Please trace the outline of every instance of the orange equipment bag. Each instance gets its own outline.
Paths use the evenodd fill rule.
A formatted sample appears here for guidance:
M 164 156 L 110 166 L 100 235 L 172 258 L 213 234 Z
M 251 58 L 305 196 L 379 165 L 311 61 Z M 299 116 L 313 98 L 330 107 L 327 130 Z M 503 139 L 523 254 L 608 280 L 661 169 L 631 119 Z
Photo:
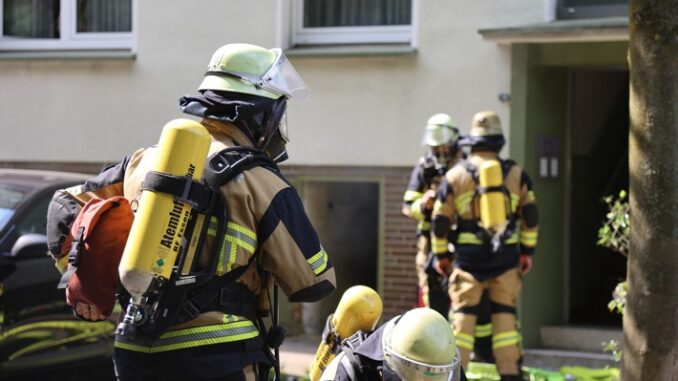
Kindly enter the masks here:
M 58 288 L 68 288 L 66 303 L 74 309 L 78 302 L 85 302 L 95 306 L 106 316 L 110 315 L 115 303 L 115 295 L 118 285 L 118 266 L 130 231 L 134 216 L 129 202 L 125 197 L 118 196 L 105 199 L 93 198 L 86 203 L 75 218 L 61 252 L 68 250 L 69 266 L 62 276 Z

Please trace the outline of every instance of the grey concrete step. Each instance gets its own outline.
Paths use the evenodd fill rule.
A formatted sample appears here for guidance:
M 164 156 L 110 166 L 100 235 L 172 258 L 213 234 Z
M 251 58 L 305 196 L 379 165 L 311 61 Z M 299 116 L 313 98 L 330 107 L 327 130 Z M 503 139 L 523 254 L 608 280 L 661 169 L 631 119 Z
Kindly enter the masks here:
M 547 348 L 561 349 L 588 352 L 597 353 L 602 353 L 602 343 L 614 340 L 621 345 L 623 337 L 622 329 L 591 327 L 569 326 L 543 326 L 541 329 L 541 339 L 542 347 Z
M 523 365 L 529 367 L 535 367 L 544 369 L 557 371 L 563 366 L 580 366 L 592 368 L 619 367 L 619 363 L 615 362 L 612 355 L 600 352 L 596 353 L 578 351 L 551 349 L 524 349 Z

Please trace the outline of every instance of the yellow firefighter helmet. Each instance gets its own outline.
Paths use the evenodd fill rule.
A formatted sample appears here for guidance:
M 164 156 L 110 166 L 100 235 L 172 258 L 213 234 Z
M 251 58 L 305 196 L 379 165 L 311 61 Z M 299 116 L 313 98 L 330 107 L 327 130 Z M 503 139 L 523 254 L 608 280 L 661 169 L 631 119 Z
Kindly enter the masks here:
M 389 367 L 403 380 L 424 380 L 437 381 L 456 380 L 460 372 L 460 359 L 456 347 L 454 334 L 447 320 L 437 312 L 429 308 L 416 308 L 389 321 L 384 329 L 382 344 L 385 359 Z
M 505 143 L 505 138 L 503 134 L 500 118 L 495 111 L 482 111 L 475 114 L 473 118 L 471 127 L 468 136 L 459 143 L 462 145 L 469 145 L 475 148 L 485 148 L 499 152 Z
M 304 82 L 279 48 L 267 49 L 255 45 L 239 43 L 235 43 L 223 46 L 215 51 L 209 63 L 208 68 L 199 90 L 214 90 L 227 91 L 255 95 L 277 100 L 282 96 L 303 100 L 308 97 L 309 91 Z

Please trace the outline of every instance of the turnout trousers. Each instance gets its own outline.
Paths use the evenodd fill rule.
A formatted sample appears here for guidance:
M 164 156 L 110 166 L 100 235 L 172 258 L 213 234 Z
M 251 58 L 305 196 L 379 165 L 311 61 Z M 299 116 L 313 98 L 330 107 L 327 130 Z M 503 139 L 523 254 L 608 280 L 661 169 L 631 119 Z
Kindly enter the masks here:
M 519 375 L 522 356 L 521 336 L 517 329 L 516 316 L 516 303 L 522 287 L 522 279 L 518 269 L 514 267 L 495 277 L 479 282 L 471 273 L 455 268 L 450 279 L 450 295 L 454 309 L 453 322 L 457 346 L 460 351 L 462 360 L 462 366 L 466 368 L 473 350 L 475 341 L 475 331 L 480 304 L 484 290 L 488 291 L 491 307 L 492 339 L 492 349 L 498 370 L 501 375 Z
M 430 235 L 429 231 L 424 231 L 419 236 L 417 240 L 417 251 L 415 263 L 417 274 L 419 291 L 423 305 L 432 309 L 438 312 L 449 320 L 450 301 L 447 289 L 448 285 L 447 278 L 429 269 L 429 253 L 431 252 Z

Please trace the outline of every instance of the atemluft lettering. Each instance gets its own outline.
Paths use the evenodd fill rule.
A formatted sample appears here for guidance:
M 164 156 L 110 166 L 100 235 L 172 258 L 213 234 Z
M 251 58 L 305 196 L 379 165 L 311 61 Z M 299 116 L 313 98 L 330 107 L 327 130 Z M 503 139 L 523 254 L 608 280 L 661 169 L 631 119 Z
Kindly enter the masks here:
M 173 248 L 172 245 L 179 223 L 181 217 L 181 213 L 183 205 L 178 200 L 173 200 L 173 207 L 169 214 L 169 221 L 162 238 L 160 243 L 167 248 L 172 250 L 178 253 L 178 245 L 175 244 Z
M 181 213 L 183 208 L 183 204 L 175 199 L 173 201 L 173 207 L 169 214 L 169 221 L 160 242 L 161 245 L 178 253 L 180 240 L 174 240 L 177 235 L 182 235 L 188 220 L 189 214 L 187 210 L 182 219 Z M 188 177 L 192 178 L 195 172 L 195 166 L 189 163 L 187 174 Z M 180 220 L 181 222 L 181 226 L 179 226 Z

